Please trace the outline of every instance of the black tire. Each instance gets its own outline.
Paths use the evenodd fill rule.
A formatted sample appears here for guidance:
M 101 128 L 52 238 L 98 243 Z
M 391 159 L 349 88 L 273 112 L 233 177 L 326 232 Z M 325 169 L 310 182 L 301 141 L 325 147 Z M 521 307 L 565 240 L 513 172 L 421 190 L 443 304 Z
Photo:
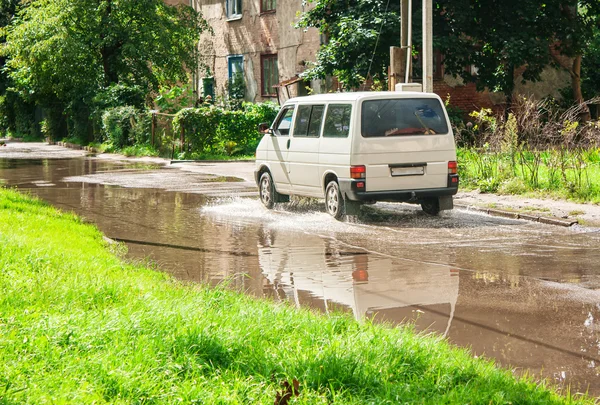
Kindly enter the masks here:
M 438 198 L 429 198 L 421 202 L 421 206 L 423 211 L 427 214 L 433 216 L 438 216 L 440 211 L 440 207 L 439 200 Z
M 273 181 L 271 176 L 269 172 L 265 172 L 260 176 L 259 187 L 259 196 L 262 203 L 267 209 L 272 209 L 279 198 L 279 196 L 275 189 Z
M 345 213 L 345 203 L 343 197 L 340 192 L 338 183 L 335 181 L 330 181 L 327 186 L 325 193 L 325 197 L 326 209 L 329 214 L 336 219 L 340 220 Z

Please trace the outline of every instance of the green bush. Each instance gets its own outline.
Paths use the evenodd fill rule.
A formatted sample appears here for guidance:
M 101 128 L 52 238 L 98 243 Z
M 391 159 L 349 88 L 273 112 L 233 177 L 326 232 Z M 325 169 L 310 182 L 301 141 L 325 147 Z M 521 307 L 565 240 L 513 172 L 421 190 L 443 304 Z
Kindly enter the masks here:
M 38 127 L 35 121 L 35 112 L 36 108 L 33 103 L 24 101 L 17 93 L 7 90 L 0 98 L 0 134 L 19 138 L 32 139 L 38 139 L 41 135 Z
M 116 147 L 119 148 L 132 145 L 135 141 L 134 134 L 134 130 L 138 113 L 134 107 L 130 106 L 126 106 L 107 109 L 102 115 L 102 127 L 106 142 L 107 141 Z
M 150 111 L 144 111 L 140 113 L 139 112 L 134 122 L 133 130 L 132 134 L 136 145 L 146 145 L 150 144 L 151 138 L 153 113 Z
M 104 110 L 121 106 L 133 106 L 139 109 L 143 108 L 145 103 L 146 93 L 144 89 L 139 86 L 132 86 L 121 84 L 114 84 L 101 90 L 93 99 L 93 104 L 99 109 Z
M 275 103 L 264 103 L 260 104 L 244 103 L 241 110 L 229 110 L 214 106 L 206 106 L 199 108 L 190 108 L 179 111 L 173 121 L 174 134 L 179 134 L 183 131 L 186 143 L 190 146 L 190 152 L 199 152 L 218 153 L 232 155 L 253 153 L 262 135 L 258 131 L 258 124 L 265 122 L 272 122 L 280 108 Z
M 223 110 L 213 105 L 199 108 L 186 108 L 179 111 L 173 120 L 173 124 L 174 134 L 179 134 L 183 131 L 186 142 L 190 143 L 194 151 L 199 151 L 210 150 L 214 144 L 219 124 L 220 124 Z

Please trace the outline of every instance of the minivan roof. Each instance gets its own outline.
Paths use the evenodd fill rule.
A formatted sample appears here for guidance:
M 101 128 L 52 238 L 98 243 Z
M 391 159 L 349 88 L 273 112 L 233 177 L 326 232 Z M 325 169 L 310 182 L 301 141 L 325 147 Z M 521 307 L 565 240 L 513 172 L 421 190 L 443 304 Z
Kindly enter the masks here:
M 402 98 L 435 98 L 440 99 L 438 95 L 434 93 L 412 92 L 380 91 L 376 92 L 354 92 L 332 93 L 323 94 L 292 98 L 286 101 L 286 104 L 290 103 L 305 102 L 354 101 L 364 99 Z

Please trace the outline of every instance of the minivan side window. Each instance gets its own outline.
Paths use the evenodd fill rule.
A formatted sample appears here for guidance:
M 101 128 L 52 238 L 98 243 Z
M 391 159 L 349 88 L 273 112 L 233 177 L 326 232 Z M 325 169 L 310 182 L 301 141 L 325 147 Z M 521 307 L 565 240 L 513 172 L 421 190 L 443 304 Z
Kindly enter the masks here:
M 449 134 L 449 130 L 443 108 L 439 100 L 432 98 L 416 98 L 412 99 L 391 99 L 367 100 L 362 103 L 361 124 L 362 137 L 377 137 L 423 135 Z
M 279 118 L 274 127 L 274 134 L 277 136 L 289 136 L 290 132 L 294 110 L 294 106 L 285 107 L 279 117 Z
M 298 111 L 294 128 L 294 137 L 319 137 L 320 135 L 321 125 L 325 109 L 325 105 L 302 105 L 298 107 Z
M 340 138 L 346 138 L 349 134 L 350 121 L 352 106 L 348 104 L 332 104 L 328 106 L 323 133 L 323 137 Z

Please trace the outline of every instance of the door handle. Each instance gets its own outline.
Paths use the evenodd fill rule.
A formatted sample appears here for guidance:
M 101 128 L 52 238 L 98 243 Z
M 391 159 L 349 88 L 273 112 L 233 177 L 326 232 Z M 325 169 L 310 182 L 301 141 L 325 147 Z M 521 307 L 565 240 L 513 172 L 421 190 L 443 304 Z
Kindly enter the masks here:
M 288 139 L 287 144 L 287 149 L 291 148 L 290 147 L 291 141 L 292 140 Z

